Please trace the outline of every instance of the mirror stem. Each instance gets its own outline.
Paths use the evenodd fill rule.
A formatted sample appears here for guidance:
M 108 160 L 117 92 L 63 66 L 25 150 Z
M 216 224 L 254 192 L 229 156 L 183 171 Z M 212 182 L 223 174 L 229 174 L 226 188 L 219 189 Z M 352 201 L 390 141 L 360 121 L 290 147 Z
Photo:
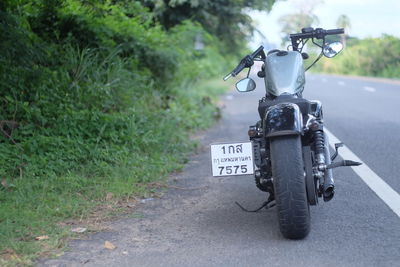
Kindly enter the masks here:
M 322 56 L 323 54 L 322 50 L 321 53 L 319 55 L 312 64 L 305 69 L 305 71 L 309 70 Z
M 250 70 L 251 72 L 251 68 L 250 66 L 246 77 L 249 78 Z

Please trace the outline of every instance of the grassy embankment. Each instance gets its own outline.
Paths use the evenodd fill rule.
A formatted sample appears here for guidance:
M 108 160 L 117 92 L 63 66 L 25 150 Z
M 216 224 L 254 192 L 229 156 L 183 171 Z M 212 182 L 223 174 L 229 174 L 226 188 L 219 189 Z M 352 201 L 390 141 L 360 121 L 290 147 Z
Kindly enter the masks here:
M 400 39 L 389 35 L 384 35 L 380 38 L 369 38 L 360 40 L 356 39 L 350 39 L 348 42 L 346 47 L 343 52 L 333 59 L 324 58 L 311 69 L 315 72 L 320 72 L 340 74 L 377 77 L 393 78 L 400 79 Z
M 195 145 L 188 137 L 193 131 L 210 126 L 218 113 L 213 101 L 224 90 L 220 82 L 214 82 L 211 78 L 222 74 L 226 59 L 219 54 L 219 42 L 200 27 L 188 21 L 167 31 L 152 21 L 149 13 L 135 2 L 118 5 L 110 2 L 87 3 L 75 0 L 69 0 L 67 5 L 57 1 L 21 1 L 17 4 L 6 0 L 4 11 L 0 11 L 0 101 L 1 109 L 0 166 L 0 265 L 29 264 L 37 257 L 63 247 L 71 235 L 70 228 L 93 220 L 130 207 L 137 197 L 147 197 L 153 190 L 146 184 L 164 179 L 169 173 L 182 167 Z M 196 33 L 203 36 L 205 49 L 197 52 L 193 46 Z M 35 240 L 44 235 L 44 240 Z

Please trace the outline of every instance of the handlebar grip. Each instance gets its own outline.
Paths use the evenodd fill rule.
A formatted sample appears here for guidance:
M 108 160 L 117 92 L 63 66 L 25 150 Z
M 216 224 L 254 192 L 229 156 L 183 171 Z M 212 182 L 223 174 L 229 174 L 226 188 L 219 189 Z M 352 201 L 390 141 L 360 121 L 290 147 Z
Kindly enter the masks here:
M 234 77 L 238 75 L 245 67 L 245 65 L 242 61 L 231 73 L 232 76 Z
M 250 57 L 248 56 L 246 56 L 236 67 L 232 72 L 226 75 L 223 79 L 225 81 L 232 77 L 234 77 L 238 75 L 246 66 L 245 61 L 246 57 Z
M 341 28 L 337 29 L 333 29 L 324 31 L 326 32 L 326 35 L 333 35 L 340 34 L 344 34 L 344 28 Z
M 257 51 L 253 53 L 253 54 L 245 56 L 240 62 L 236 68 L 231 72 L 232 76 L 234 77 L 240 73 L 244 68 L 248 68 L 252 66 L 254 63 L 254 59 L 253 61 L 252 55 L 256 53 Z M 256 50 L 262 50 L 262 47 L 260 47 L 260 48 Z M 259 53 L 258 51 L 257 55 Z
M 264 47 L 262 46 L 261 45 L 258 49 L 251 54 L 244 57 L 237 66 L 230 74 L 226 75 L 223 79 L 225 81 L 231 77 L 233 76 L 234 77 L 238 75 L 244 68 L 248 68 L 252 66 L 254 63 L 254 58 L 258 56 L 261 52 L 263 52 Z M 265 59 L 265 54 L 263 53 L 261 54 L 263 58 L 263 54 L 264 56 Z

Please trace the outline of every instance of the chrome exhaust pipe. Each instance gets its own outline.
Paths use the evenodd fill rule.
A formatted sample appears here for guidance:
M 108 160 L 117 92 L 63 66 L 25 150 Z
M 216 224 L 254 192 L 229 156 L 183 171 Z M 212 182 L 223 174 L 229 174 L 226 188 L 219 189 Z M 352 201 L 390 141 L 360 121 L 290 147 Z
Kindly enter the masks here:
M 323 199 L 325 202 L 329 201 L 333 198 L 334 194 L 334 181 L 332 171 L 332 169 L 325 169 L 324 174 L 323 195 Z M 324 133 L 325 153 L 325 165 L 327 166 L 332 163 L 331 162 L 331 158 L 329 148 L 328 136 Z

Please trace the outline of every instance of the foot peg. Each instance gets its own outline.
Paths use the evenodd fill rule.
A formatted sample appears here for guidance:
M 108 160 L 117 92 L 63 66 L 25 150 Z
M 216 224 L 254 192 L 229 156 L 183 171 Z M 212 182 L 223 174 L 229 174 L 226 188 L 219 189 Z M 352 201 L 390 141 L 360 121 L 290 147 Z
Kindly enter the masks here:
M 350 166 L 358 166 L 362 164 L 362 163 L 349 160 L 344 160 L 337 162 L 333 162 L 327 165 L 326 168 L 327 169 L 331 169 L 339 167 Z M 338 150 L 339 148 L 344 146 L 344 144 L 342 143 L 336 143 L 335 146 L 335 153 L 332 155 L 331 160 L 332 162 L 338 155 Z
M 341 161 L 332 163 L 326 166 L 326 169 L 331 169 L 339 167 L 350 166 L 358 166 L 362 164 L 362 163 L 354 161 L 348 160 L 343 160 Z
M 341 146 L 342 148 L 344 144 L 342 143 L 336 143 L 335 146 L 335 153 L 332 155 L 331 160 L 332 162 L 338 155 L 338 150 Z

